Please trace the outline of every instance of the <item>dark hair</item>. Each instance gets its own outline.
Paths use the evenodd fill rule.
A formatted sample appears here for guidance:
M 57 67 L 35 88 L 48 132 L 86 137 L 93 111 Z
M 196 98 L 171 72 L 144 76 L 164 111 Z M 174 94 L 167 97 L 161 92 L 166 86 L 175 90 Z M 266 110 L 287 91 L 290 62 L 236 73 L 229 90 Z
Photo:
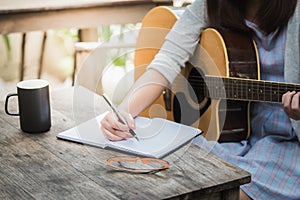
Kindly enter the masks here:
M 207 8 L 208 16 L 210 21 L 210 25 L 215 28 L 222 29 L 228 29 L 252 35 L 252 30 L 245 25 L 246 9 L 247 3 L 251 3 L 251 0 L 207 0 Z M 287 25 L 288 21 L 294 13 L 297 4 L 297 0 L 261 0 L 260 2 L 261 4 L 255 16 L 256 23 L 261 30 L 265 32 L 265 34 L 269 34 L 273 32 L 279 28 L 279 31 L 283 29 Z

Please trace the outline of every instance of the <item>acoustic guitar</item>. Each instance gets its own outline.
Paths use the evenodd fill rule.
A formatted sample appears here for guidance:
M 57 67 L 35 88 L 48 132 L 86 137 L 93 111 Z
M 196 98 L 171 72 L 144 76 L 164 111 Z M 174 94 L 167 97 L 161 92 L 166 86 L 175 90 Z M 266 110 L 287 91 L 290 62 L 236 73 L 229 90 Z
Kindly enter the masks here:
M 282 95 L 286 92 L 300 89 L 300 85 L 286 83 L 266 81 L 260 80 L 260 73 L 258 53 L 255 42 L 251 39 L 238 33 L 207 28 L 202 32 L 197 50 L 178 76 L 170 88 L 166 88 L 163 94 L 147 109 L 140 115 L 150 117 L 156 116 L 164 117 L 174 121 L 199 128 L 205 132 L 205 137 L 209 140 L 217 140 L 221 142 L 241 141 L 248 138 L 250 134 L 250 102 L 254 101 L 281 102 Z M 161 46 L 166 35 L 178 18 L 178 10 L 173 10 L 170 8 L 161 6 L 150 10 L 143 20 L 141 31 L 138 37 L 135 55 L 135 78 L 137 78 L 145 71 L 145 67 L 150 63 Z M 153 106 L 156 113 L 153 114 Z

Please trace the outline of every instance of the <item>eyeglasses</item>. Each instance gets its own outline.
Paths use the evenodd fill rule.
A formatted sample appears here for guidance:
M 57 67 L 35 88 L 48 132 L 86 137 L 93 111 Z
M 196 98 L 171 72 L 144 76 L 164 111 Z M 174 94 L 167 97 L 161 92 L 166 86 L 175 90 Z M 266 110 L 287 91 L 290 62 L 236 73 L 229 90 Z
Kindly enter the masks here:
M 113 157 L 108 159 L 107 161 L 107 165 L 117 170 L 135 173 L 152 173 L 169 168 L 169 165 L 167 161 L 161 159 L 153 158 L 145 158 L 126 156 L 116 156 L 118 157 Z

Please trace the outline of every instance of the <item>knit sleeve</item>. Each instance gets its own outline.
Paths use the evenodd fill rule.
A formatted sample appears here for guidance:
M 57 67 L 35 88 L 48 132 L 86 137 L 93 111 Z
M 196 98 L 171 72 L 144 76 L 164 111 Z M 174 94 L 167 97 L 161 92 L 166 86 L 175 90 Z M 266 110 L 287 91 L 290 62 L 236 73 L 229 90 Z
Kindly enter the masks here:
M 207 23 L 206 5 L 205 0 L 197 0 L 187 7 L 183 14 L 179 18 L 171 30 L 167 35 L 160 51 L 155 57 L 148 67 L 148 69 L 154 69 L 161 73 L 171 84 L 180 72 L 182 68 L 189 59 L 193 54 L 197 44 L 198 44 L 201 31 L 206 27 Z

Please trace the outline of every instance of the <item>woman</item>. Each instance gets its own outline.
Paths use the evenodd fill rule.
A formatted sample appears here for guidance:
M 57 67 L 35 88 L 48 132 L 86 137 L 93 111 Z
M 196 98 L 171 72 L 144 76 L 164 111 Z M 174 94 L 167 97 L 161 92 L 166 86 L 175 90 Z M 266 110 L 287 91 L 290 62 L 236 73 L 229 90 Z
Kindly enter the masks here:
M 229 29 L 247 34 L 256 41 L 260 59 L 261 79 L 286 82 L 299 83 L 300 77 L 300 3 L 295 0 L 247 0 L 243 1 L 237 0 L 197 0 L 188 7 L 167 36 L 161 50 L 149 66 L 147 71 L 137 80 L 119 108 L 123 110 L 129 125 L 128 127 L 117 121 L 114 113 L 109 113 L 101 122 L 103 133 L 111 140 L 120 140 L 132 137 L 128 132 L 129 127 L 135 129 L 134 118 L 157 98 L 168 84 L 172 83 L 175 78 L 188 59 L 192 56 L 202 30 L 207 27 L 213 27 L 221 29 Z M 251 135 L 247 141 L 232 143 L 220 143 L 209 141 L 202 137 L 198 137 L 195 144 L 250 172 L 252 176 L 251 183 L 241 186 L 240 199 L 300 199 L 300 190 L 298 189 L 300 181 L 300 151 L 297 133 L 300 137 L 300 114 L 299 99 L 300 93 L 295 91 L 289 91 L 282 96 L 282 104 L 262 103 L 251 103 Z

